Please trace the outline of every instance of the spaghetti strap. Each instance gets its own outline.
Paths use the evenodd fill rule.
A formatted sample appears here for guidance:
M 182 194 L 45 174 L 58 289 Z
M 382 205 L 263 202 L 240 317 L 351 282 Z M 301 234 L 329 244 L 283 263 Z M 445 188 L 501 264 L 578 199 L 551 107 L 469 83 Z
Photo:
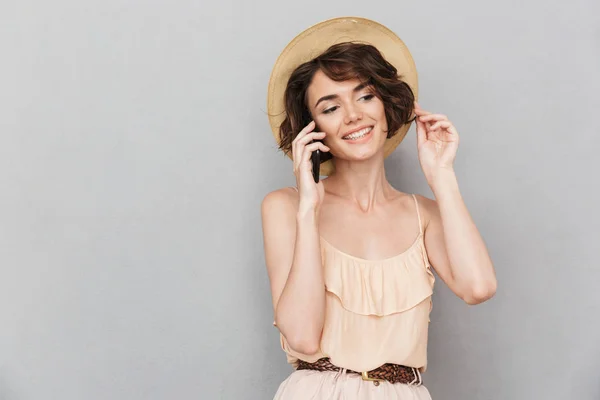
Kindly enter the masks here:
M 293 186 L 290 186 L 291 188 L 298 192 L 298 191 L 297 187 Z
M 413 193 L 412 196 L 415 202 L 416 210 L 418 219 L 419 227 L 419 231 L 421 235 L 423 232 L 421 219 L 418 202 L 415 195 Z

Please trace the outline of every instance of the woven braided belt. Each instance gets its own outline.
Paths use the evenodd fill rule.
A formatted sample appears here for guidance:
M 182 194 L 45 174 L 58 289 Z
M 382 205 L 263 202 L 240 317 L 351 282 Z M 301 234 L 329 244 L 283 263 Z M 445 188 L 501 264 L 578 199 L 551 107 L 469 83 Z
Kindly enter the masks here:
M 387 381 L 391 383 L 398 383 L 412 385 L 421 385 L 422 381 L 421 374 L 417 368 L 394 364 L 387 363 L 375 369 L 367 372 L 358 372 L 347 369 L 347 372 L 361 375 L 364 381 L 373 381 L 377 387 L 381 381 Z M 335 371 L 341 370 L 341 368 L 331 363 L 329 358 L 322 358 L 313 363 L 310 363 L 303 360 L 298 361 L 297 370 Z

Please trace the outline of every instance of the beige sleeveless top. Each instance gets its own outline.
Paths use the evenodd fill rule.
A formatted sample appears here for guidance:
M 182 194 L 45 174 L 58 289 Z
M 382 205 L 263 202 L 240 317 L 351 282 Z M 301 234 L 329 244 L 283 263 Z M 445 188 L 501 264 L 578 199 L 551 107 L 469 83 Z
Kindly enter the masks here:
M 435 279 L 426 254 L 422 224 L 417 200 L 413 193 L 419 227 L 419 234 L 411 246 L 402 253 L 384 260 L 366 260 L 352 256 L 337 249 L 321 237 L 321 246 L 326 292 L 326 312 L 319 353 L 309 356 L 296 352 L 290 348 L 285 338 L 281 335 L 281 344 L 290 364 L 295 365 L 298 359 L 313 362 L 323 357 L 329 357 L 334 365 L 360 372 L 372 370 L 386 363 L 393 363 L 417 368 L 422 372 L 426 371 L 429 316 L 432 305 L 431 299 Z

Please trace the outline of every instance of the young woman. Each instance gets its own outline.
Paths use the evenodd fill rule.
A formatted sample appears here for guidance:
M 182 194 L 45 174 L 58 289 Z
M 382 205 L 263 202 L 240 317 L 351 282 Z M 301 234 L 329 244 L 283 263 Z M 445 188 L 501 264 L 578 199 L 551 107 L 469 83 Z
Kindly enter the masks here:
M 297 186 L 272 191 L 263 199 L 262 214 L 265 254 L 272 295 L 276 327 L 281 331 L 281 345 L 295 370 L 280 386 L 274 399 L 431 399 L 420 374 L 426 369 L 428 328 L 434 280 L 432 268 L 457 296 L 472 305 L 488 300 L 496 291 L 495 272 L 484 243 L 461 198 L 453 166 L 459 140 L 456 129 L 446 116 L 423 110 L 415 100 L 417 80 L 412 57 L 400 39 L 378 23 L 360 18 L 337 18 L 313 26 L 294 39 L 278 59 L 270 80 L 268 106 L 272 127 L 281 149 L 291 156 Z M 414 119 L 416 123 L 418 154 L 422 170 L 436 200 L 395 190 L 387 180 L 383 159 L 399 144 Z M 318 149 L 322 154 L 324 179 L 316 183 L 312 173 L 311 153 Z

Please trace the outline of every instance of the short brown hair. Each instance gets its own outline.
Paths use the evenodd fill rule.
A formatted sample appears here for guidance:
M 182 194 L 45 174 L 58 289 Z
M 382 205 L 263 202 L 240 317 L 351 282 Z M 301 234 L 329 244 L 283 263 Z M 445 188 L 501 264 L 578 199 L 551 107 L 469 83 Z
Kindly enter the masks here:
M 376 96 L 380 98 L 383 103 L 388 127 L 388 138 L 392 137 L 400 127 L 415 120 L 410 118 L 413 113 L 415 96 L 409 85 L 403 81 L 396 68 L 384 58 L 377 48 L 372 45 L 352 42 L 343 42 L 332 46 L 317 57 L 298 66 L 291 75 L 288 81 L 284 96 L 286 116 L 280 127 L 280 139 L 279 148 L 287 154 L 291 153 L 291 145 L 297 135 L 312 119 L 307 106 L 307 90 L 316 72 L 320 70 L 332 80 L 337 81 L 356 79 L 373 87 Z M 323 152 L 322 157 L 322 162 L 332 158 L 330 152 Z

